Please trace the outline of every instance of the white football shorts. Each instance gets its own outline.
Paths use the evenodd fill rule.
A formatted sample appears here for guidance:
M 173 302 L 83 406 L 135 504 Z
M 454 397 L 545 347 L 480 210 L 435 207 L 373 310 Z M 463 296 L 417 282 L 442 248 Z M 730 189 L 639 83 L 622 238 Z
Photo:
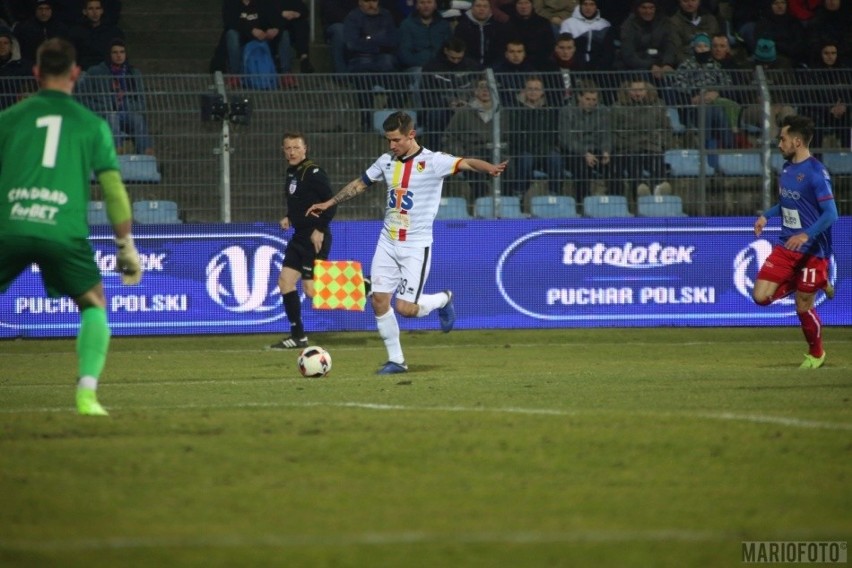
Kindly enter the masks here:
M 426 283 L 430 271 L 431 259 L 431 247 L 405 247 L 392 245 L 383 239 L 379 239 L 372 261 L 370 277 L 372 282 L 372 290 L 376 292 L 396 294 L 396 297 L 412 303 L 417 303 Z

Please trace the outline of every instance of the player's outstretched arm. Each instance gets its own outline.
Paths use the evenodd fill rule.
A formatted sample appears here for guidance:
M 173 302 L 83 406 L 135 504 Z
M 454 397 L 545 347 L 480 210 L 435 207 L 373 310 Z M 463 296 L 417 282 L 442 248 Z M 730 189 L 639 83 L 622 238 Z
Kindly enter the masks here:
M 496 177 L 505 171 L 508 161 L 504 161 L 498 164 L 492 164 L 486 161 L 474 158 L 463 158 L 459 164 L 459 170 L 474 171 L 487 174 Z
M 333 206 L 349 200 L 359 195 L 365 191 L 368 186 L 361 178 L 356 178 L 343 187 L 337 194 L 330 199 L 326 201 L 312 205 L 307 211 L 306 215 L 318 216 L 324 211 Z

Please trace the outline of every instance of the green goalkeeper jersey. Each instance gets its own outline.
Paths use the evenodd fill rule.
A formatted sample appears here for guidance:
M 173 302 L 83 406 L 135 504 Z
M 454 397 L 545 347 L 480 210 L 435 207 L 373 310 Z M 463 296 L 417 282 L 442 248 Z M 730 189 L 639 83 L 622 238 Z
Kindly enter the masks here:
M 0 235 L 18 235 L 54 240 L 84 238 L 88 236 L 87 210 L 90 197 L 90 173 L 119 169 L 115 148 L 109 126 L 105 121 L 63 92 L 52 90 L 42 90 L 0 114 Z

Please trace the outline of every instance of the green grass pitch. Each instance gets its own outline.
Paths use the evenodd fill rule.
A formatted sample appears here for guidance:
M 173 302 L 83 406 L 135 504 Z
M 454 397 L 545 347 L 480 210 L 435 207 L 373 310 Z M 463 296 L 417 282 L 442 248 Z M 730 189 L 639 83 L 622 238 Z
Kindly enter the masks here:
M 172 567 L 301 566 L 345 567 L 740 566 L 742 541 L 852 541 L 852 328 L 825 328 L 827 365 L 818 371 L 798 371 L 805 345 L 798 327 L 716 329 L 621 329 L 402 333 L 410 373 L 384 377 L 373 374 L 386 357 L 376 333 L 315 334 L 311 340 L 332 352 L 332 375 L 308 380 L 298 374 L 295 352 L 264 351 L 276 336 L 114 338 L 99 392 L 110 418 L 78 417 L 72 409 L 76 363 L 73 340 L 0 341 L 0 566 Z

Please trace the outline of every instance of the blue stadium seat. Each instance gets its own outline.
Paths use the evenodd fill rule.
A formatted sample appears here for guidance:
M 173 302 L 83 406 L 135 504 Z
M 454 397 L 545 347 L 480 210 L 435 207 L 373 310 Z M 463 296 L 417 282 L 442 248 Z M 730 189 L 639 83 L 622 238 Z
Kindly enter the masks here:
M 532 216 L 542 218 L 577 218 L 579 216 L 576 210 L 576 202 L 573 197 L 567 196 L 538 195 L 531 198 L 530 204 Z
M 520 198 L 512 196 L 503 196 L 498 200 L 500 201 L 496 217 L 499 218 L 510 219 L 525 218 L 521 210 Z M 474 206 L 475 217 L 480 218 L 494 218 L 494 199 L 490 196 L 484 196 L 476 199 Z
M 468 213 L 467 202 L 463 197 L 443 197 L 441 199 L 436 219 L 470 219 L 470 214 Z
M 106 211 L 105 205 L 103 201 L 90 201 L 87 210 L 87 220 L 89 225 L 95 225 L 110 224 Z
M 840 151 L 827 151 L 822 153 L 822 161 L 829 173 L 833 175 L 852 175 L 852 152 Z
M 719 162 L 718 168 L 723 175 L 740 177 L 763 176 L 763 168 L 760 154 L 756 153 L 733 153 L 731 154 L 721 154 L 718 156 Z
M 153 200 L 149 201 L 138 201 L 133 203 L 133 221 L 143 224 L 175 224 L 182 223 L 179 217 L 177 203 L 173 201 L 165 200 Z
M 155 156 L 135 154 L 119 155 L 119 164 L 122 177 L 125 182 L 136 183 L 160 183 L 161 176 L 158 170 Z
M 701 157 L 699 151 L 695 149 L 672 149 L 665 152 L 664 161 L 669 165 L 672 177 L 698 177 L 700 174 Z M 715 170 L 710 166 L 705 157 L 705 175 L 711 176 L 715 174 Z
M 681 197 L 673 195 L 647 195 L 645 196 L 639 196 L 637 200 L 637 208 L 638 216 L 643 217 L 679 217 L 688 216 L 684 213 Z
M 592 218 L 623 217 L 634 217 L 628 210 L 626 197 L 614 195 L 585 196 L 583 203 L 583 210 L 584 216 Z

